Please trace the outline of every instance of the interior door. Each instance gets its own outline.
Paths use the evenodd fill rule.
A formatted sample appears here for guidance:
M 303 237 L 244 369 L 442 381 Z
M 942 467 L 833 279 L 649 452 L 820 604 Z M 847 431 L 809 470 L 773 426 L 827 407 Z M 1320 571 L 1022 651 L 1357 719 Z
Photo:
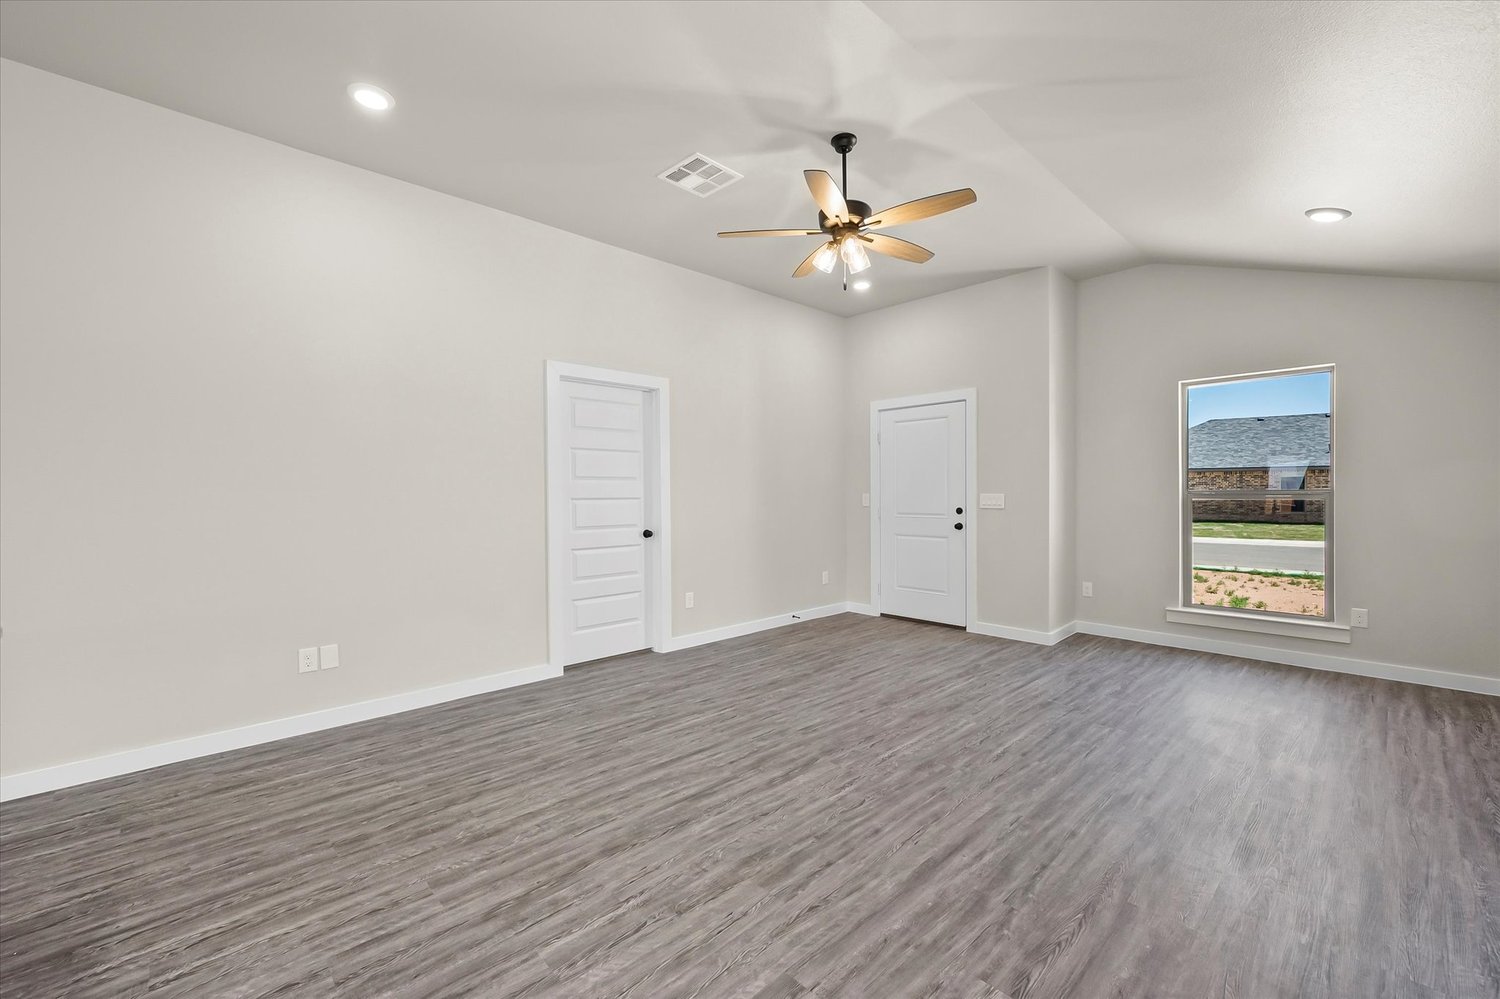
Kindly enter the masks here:
M 562 666 L 643 649 L 651 645 L 648 623 L 648 563 L 645 548 L 655 533 L 645 522 L 647 493 L 645 440 L 650 398 L 643 390 L 563 380 L 561 412 L 554 410 L 551 419 L 565 450 L 563 508 L 549 511 L 551 516 L 564 518 L 565 555 L 560 570 L 565 588 Z
M 880 480 L 879 506 L 880 544 L 879 609 L 883 613 L 954 625 L 967 626 L 967 561 L 966 402 L 957 401 L 881 411 L 879 430 Z

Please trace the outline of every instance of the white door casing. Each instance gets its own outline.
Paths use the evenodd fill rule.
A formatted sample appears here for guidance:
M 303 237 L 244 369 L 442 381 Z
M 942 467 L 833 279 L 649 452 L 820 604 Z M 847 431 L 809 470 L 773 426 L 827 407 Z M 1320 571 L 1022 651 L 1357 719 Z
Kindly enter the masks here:
M 664 379 L 547 362 L 547 438 L 549 659 L 554 666 L 564 666 L 652 647 L 660 650 L 668 634 L 669 594 L 666 468 L 667 391 Z
M 973 621 L 973 480 L 973 406 L 972 391 L 877 403 L 872 406 L 872 602 L 877 612 L 966 627 Z

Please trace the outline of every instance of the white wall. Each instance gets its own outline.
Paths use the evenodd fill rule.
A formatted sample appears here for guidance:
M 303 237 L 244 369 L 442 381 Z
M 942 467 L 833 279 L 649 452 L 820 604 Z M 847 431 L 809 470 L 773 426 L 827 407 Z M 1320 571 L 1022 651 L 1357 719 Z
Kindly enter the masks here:
M 592 241 L 5 61 L 0 69 L 0 286 L 0 530 L 3 534 L 3 666 L 0 670 L 0 770 L 5 774 L 546 662 L 542 362 L 550 357 L 665 376 L 672 380 L 675 634 L 684 634 L 844 599 L 841 320 Z M 338 642 L 342 668 L 301 677 L 294 667 L 298 647 Z M 681 591 L 696 591 L 696 610 L 682 610 Z
M 1050 414 L 1055 394 L 1070 383 L 1071 324 L 1065 317 L 1056 324 L 1051 321 L 1054 302 L 1066 308 L 1072 283 L 1049 269 L 1039 269 L 866 314 L 847 321 L 844 429 L 847 474 L 843 507 L 848 515 L 846 542 L 849 595 L 854 602 L 869 601 L 869 510 L 861 506 L 861 495 L 869 490 L 869 413 L 871 401 L 962 388 L 977 389 L 978 491 L 1006 493 L 1005 510 L 974 510 L 968 524 L 978 532 L 977 603 L 979 622 L 1041 633 L 1055 628 L 1050 577 L 1054 554 L 1050 531 L 1052 517 L 1067 518 L 1066 476 L 1054 479 L 1050 465 L 1054 452 Z M 1064 366 L 1055 380 L 1050 371 L 1054 361 Z M 1065 492 L 1054 505 L 1053 487 Z
M 1207 629 L 1163 623 L 1163 608 L 1177 599 L 1177 384 L 1178 380 L 1330 362 L 1337 364 L 1336 615 L 1346 621 L 1350 606 L 1370 609 L 1370 629 L 1354 631 L 1350 647 L 1217 631 L 1216 638 L 1487 677 L 1500 677 L 1500 287 L 1488 284 L 1151 264 L 1079 284 L 1078 479 L 1078 575 L 1094 584 L 1095 597 L 1078 601 L 1078 618 L 1111 625 L 1203 637 Z
M 663 375 L 673 380 L 674 635 L 695 632 L 843 600 L 868 601 L 868 417 L 870 400 L 972 386 L 978 393 L 979 490 L 1007 494 L 1005 511 L 976 511 L 979 622 L 1045 634 L 1079 619 L 1186 636 L 1161 618 L 1176 589 L 1176 380 L 1327 361 L 1339 364 L 1338 609 L 1369 607 L 1373 623 L 1347 651 L 1364 659 L 1500 677 L 1500 291 L 1490 285 L 1153 265 L 1080 283 L 1043 268 L 845 321 L 537 224 L 3 61 L 0 68 L 0 521 L 4 637 L 0 667 L 0 773 L 8 774 L 531 665 L 546 661 L 542 369 L 547 357 Z M 296 648 L 339 642 L 343 668 L 299 677 Z M 1292 650 L 1306 642 L 1232 636 Z M 1094 599 L 1075 598 L 1079 578 L 1095 583 Z

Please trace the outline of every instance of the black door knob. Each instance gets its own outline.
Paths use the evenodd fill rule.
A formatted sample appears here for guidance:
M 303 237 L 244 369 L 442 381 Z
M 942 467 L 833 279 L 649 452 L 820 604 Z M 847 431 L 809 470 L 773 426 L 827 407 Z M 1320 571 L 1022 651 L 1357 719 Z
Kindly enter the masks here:
M 960 531 L 964 529 L 964 526 L 962 522 L 954 524 L 955 529 Z
M 642 533 L 643 538 L 649 538 L 653 537 L 653 531 L 649 529 L 645 529 Z
M 956 508 L 955 513 L 959 515 L 962 515 L 964 511 L 961 506 Z

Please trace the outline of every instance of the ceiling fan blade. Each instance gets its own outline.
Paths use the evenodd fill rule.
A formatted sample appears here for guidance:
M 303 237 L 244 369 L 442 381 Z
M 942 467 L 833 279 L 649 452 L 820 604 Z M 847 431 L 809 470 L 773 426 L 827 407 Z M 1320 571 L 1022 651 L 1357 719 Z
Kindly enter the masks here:
M 833 178 L 824 170 L 805 170 L 804 175 L 810 191 L 819 208 L 828 218 L 837 222 L 846 222 L 849 218 L 849 211 L 844 197 Z
M 878 233 L 874 234 L 861 234 L 859 238 L 869 244 L 869 249 L 874 251 L 918 264 L 926 262 L 934 256 L 932 251 L 911 242 L 895 237 Z
M 975 203 L 977 196 L 971 188 L 965 188 L 904 203 L 877 213 L 865 222 L 865 226 L 890 226 L 908 223 L 931 217 Z
M 815 269 L 814 262 L 814 258 L 827 246 L 833 245 L 831 240 L 819 246 L 800 263 L 793 273 L 793 278 L 798 278 L 806 276 L 811 273 Z
M 757 237 L 810 236 L 816 235 L 820 236 L 827 235 L 822 230 L 814 231 L 800 229 L 769 229 L 765 230 L 726 231 L 717 233 L 720 238 Z

